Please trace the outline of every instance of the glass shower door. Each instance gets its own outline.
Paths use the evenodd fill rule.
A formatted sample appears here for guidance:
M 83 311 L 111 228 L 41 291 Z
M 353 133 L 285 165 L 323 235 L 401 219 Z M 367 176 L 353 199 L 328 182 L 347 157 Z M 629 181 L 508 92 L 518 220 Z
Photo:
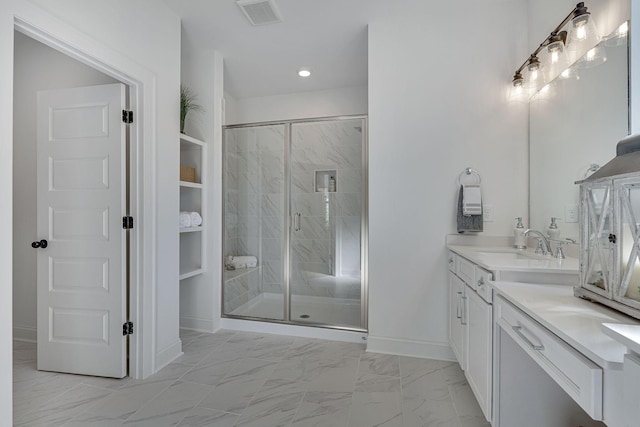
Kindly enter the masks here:
M 229 315 L 278 320 L 284 320 L 285 284 L 284 280 L 285 246 L 285 124 L 225 129 L 223 152 L 223 185 L 224 203 L 223 254 L 225 258 L 225 268 L 223 274 L 223 313 Z
M 361 300 L 362 290 L 361 263 L 361 246 L 363 191 L 363 130 L 364 124 L 362 119 L 350 119 L 291 124 L 290 162 L 291 228 L 289 273 L 290 279 L 290 321 L 298 323 L 309 323 L 354 328 L 362 328 Z

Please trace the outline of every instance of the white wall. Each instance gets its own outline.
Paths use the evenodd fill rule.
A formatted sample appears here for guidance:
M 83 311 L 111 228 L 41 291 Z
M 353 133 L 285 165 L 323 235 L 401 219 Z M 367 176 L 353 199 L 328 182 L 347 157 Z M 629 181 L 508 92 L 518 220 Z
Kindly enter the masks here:
M 350 87 L 330 90 L 304 92 L 264 97 L 236 99 L 229 95 L 225 95 L 226 112 L 225 125 L 270 121 L 348 115 L 361 115 L 367 113 L 367 87 Z
M 494 205 L 495 222 L 484 224 L 484 235 L 511 235 L 515 216 L 526 216 L 528 164 L 527 145 L 527 107 L 506 103 L 506 94 L 513 71 L 526 55 L 526 5 L 524 1 L 494 1 L 478 5 L 466 2 L 463 14 L 458 3 L 409 1 L 401 14 L 388 14 L 369 25 L 369 350 L 451 358 L 447 335 L 447 271 L 445 234 L 455 233 L 456 178 L 467 166 L 478 170 L 482 177 L 483 202 Z
M 115 83 L 116 80 L 46 46 L 20 33 L 15 33 L 14 75 L 14 176 L 13 211 L 14 215 L 13 262 L 13 307 L 14 311 L 13 328 L 15 338 L 36 340 L 36 291 L 37 287 L 36 264 L 37 251 L 31 248 L 30 243 L 41 238 L 36 235 L 37 213 L 36 180 L 37 126 L 37 91 L 43 90 Z
M 187 116 L 185 133 L 207 142 L 208 153 L 207 157 L 208 173 L 205 184 L 208 190 L 206 194 L 206 209 L 203 221 L 206 231 L 204 236 L 206 240 L 206 261 L 205 272 L 201 275 L 182 281 L 180 285 L 180 323 L 183 327 L 213 332 L 219 328 L 221 284 L 221 219 L 222 215 L 221 182 L 221 166 L 222 146 L 221 142 L 223 79 L 223 63 L 221 55 L 215 51 L 208 51 L 195 48 L 194 44 L 183 38 L 181 56 L 181 81 L 191 89 L 198 97 L 197 101 L 203 108 L 203 112 L 194 112 Z
M 151 361 L 143 374 L 148 375 L 154 364 L 171 359 L 180 353 L 180 341 L 178 337 L 178 251 L 175 215 L 178 208 L 178 158 L 180 35 L 180 20 L 161 3 L 151 0 L 141 0 L 133 3 L 122 0 L 106 1 L 59 0 L 55 2 L 43 0 L 5 0 L 0 3 L 0 130 L 0 207 L 0 234 L 5 237 L 0 241 L 0 269 L 3 273 L 0 286 L 0 411 L 5 421 L 11 419 L 11 358 L 12 290 L 12 146 L 13 44 L 14 20 L 16 16 L 82 51 L 90 52 L 99 62 L 113 65 L 124 76 L 142 83 L 138 99 L 140 125 L 136 128 L 147 156 L 141 162 L 145 168 L 141 183 L 147 197 L 138 208 L 142 214 L 137 224 L 149 238 L 143 259 L 146 270 L 138 277 L 146 286 L 137 296 L 145 307 L 145 324 L 156 323 L 156 336 L 144 335 L 147 351 L 142 350 L 135 357 Z M 149 204 L 150 196 L 157 191 L 159 195 L 156 204 Z M 153 313 L 150 302 L 155 299 L 158 309 Z M 152 172 L 152 166 L 158 168 L 157 180 Z

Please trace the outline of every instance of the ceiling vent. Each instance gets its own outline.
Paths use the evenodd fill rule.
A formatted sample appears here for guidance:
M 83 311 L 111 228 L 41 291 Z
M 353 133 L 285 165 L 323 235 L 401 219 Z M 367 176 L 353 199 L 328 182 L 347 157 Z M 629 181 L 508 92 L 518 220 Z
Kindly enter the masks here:
M 282 17 L 276 5 L 274 0 L 237 0 L 236 2 L 253 26 L 258 26 L 282 22 Z

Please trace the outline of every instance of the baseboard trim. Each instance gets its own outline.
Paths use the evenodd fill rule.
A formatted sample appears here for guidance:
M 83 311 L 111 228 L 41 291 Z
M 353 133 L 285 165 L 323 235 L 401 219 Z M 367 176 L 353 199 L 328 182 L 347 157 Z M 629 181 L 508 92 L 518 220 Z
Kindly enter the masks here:
M 199 318 L 195 317 L 184 316 L 180 318 L 180 328 L 194 330 L 204 332 L 212 333 L 216 332 L 220 328 L 215 324 L 218 323 L 212 320 Z
M 13 326 L 13 339 L 20 341 L 37 342 L 37 329 L 32 327 L 22 326 Z
M 156 364 L 154 373 L 159 371 L 166 366 L 182 355 L 183 355 L 182 348 L 182 342 L 179 338 L 176 342 L 165 349 L 159 352 L 156 357 Z
M 371 352 L 433 359 L 447 361 L 457 361 L 449 345 L 444 343 L 439 343 L 382 337 L 369 335 L 367 345 L 367 352 Z
M 310 327 L 294 325 L 288 325 L 270 322 L 263 322 L 239 319 L 223 318 L 220 321 L 220 328 L 228 330 L 253 332 L 309 338 L 358 343 L 367 342 L 362 339 L 367 336 L 365 332 L 356 332 L 330 329 L 326 328 Z

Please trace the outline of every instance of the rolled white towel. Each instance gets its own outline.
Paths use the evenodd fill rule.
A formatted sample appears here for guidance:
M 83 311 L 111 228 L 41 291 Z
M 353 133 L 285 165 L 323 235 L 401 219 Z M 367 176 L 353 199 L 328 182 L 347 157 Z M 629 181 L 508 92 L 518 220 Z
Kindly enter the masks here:
M 192 222 L 190 213 L 188 212 L 180 212 L 179 217 L 179 227 L 182 228 L 187 228 L 192 226 Z
M 190 213 L 191 225 L 193 227 L 202 225 L 203 220 L 201 216 L 198 212 L 192 212 Z
M 231 264 L 237 269 L 244 268 L 251 268 L 257 266 L 257 257 L 253 256 L 232 256 Z

